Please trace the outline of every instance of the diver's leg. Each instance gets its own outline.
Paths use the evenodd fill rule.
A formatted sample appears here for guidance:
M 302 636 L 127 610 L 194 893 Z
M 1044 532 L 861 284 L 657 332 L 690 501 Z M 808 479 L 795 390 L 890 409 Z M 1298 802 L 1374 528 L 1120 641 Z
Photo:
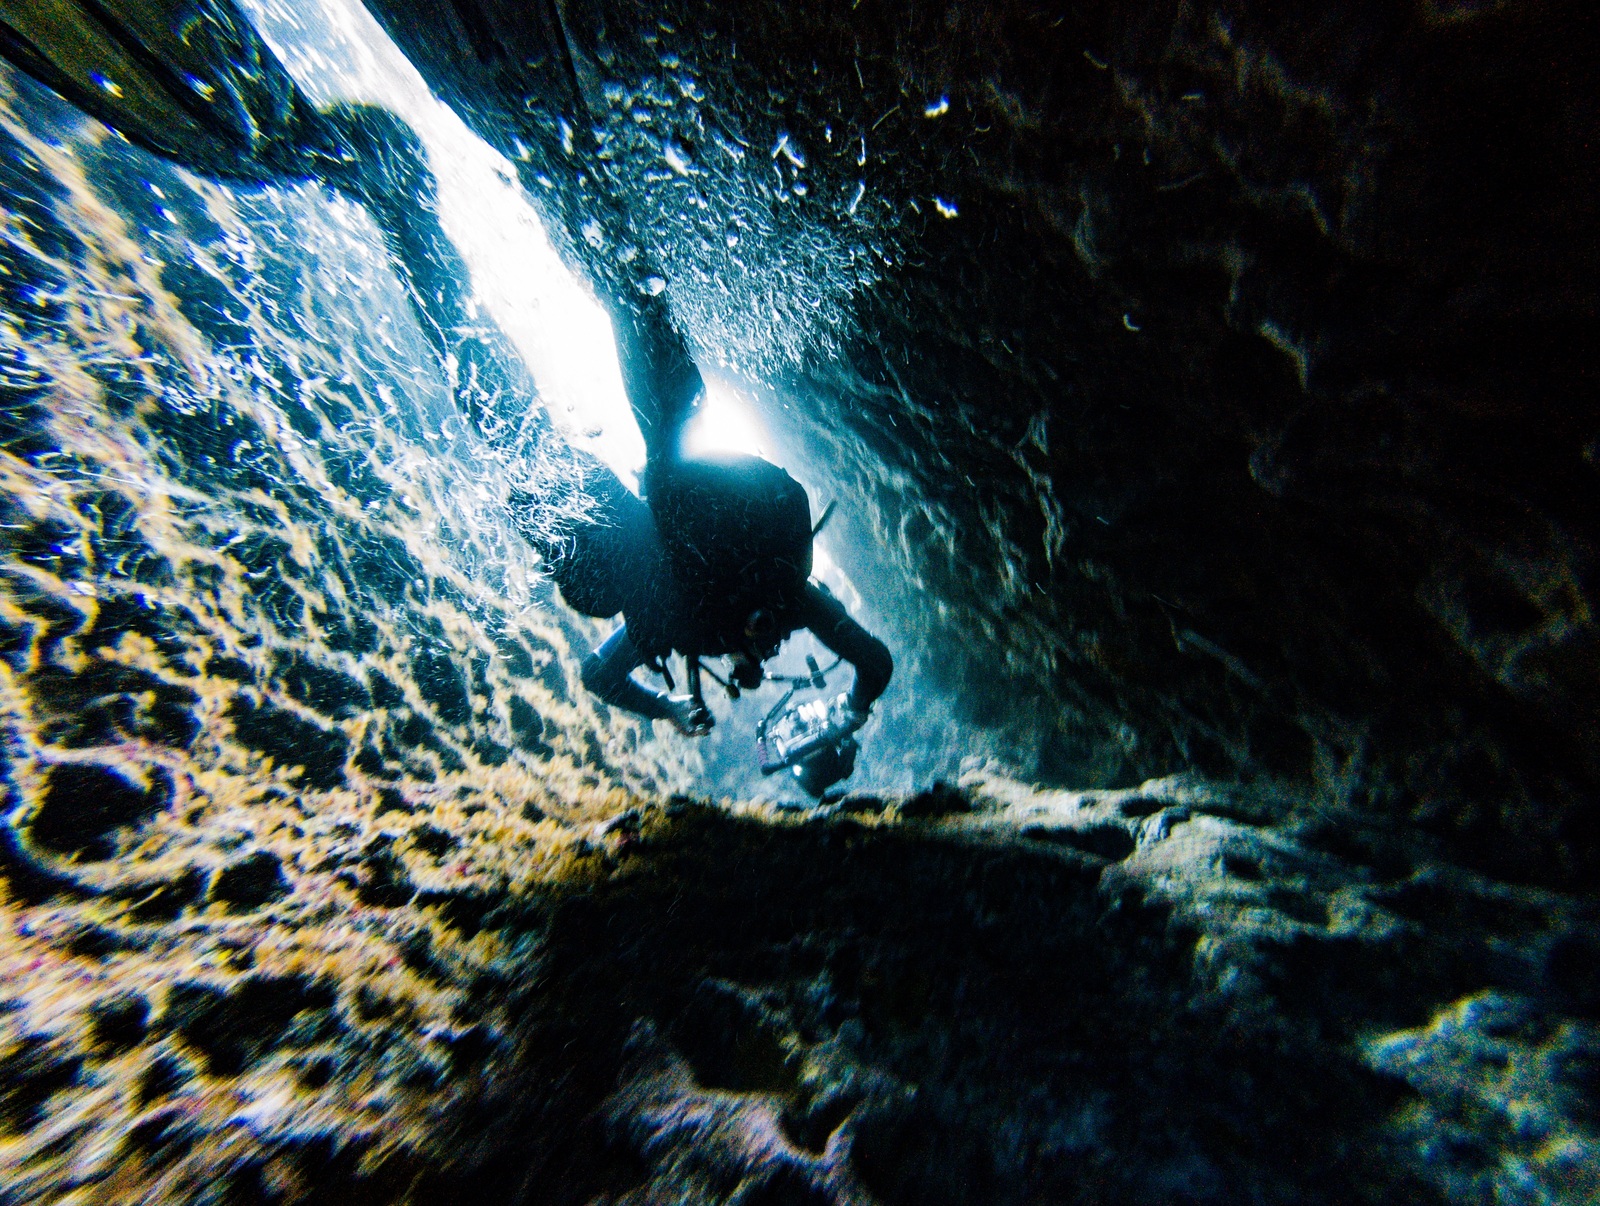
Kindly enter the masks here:
M 648 467 L 658 470 L 680 459 L 683 429 L 697 409 L 704 392 L 704 381 L 682 334 L 675 325 L 665 294 L 649 295 L 636 290 L 610 302 L 608 306 L 617 343 L 618 356 L 625 389 L 647 447 Z

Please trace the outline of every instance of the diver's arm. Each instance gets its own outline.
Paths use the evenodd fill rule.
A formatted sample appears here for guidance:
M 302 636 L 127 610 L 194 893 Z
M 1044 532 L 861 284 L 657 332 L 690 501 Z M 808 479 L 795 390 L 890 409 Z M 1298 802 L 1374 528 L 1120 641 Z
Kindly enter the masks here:
M 631 639 L 625 623 L 583 660 L 581 675 L 584 687 L 612 706 L 652 719 L 672 719 L 672 710 L 668 696 L 645 688 L 631 677 L 632 671 L 647 660 Z
M 814 583 L 807 583 L 800 624 L 809 629 L 822 644 L 852 664 L 855 670 L 855 680 L 848 699 L 849 706 L 858 713 L 865 713 L 883 692 L 893 672 L 893 659 L 886 645 L 863 628 L 829 592 Z
M 628 634 L 625 623 L 583 661 L 581 673 L 583 686 L 610 705 L 655 720 L 668 720 L 684 735 L 701 735 L 710 729 L 709 717 L 689 699 L 670 696 L 650 690 L 632 678 L 632 671 L 647 660 Z

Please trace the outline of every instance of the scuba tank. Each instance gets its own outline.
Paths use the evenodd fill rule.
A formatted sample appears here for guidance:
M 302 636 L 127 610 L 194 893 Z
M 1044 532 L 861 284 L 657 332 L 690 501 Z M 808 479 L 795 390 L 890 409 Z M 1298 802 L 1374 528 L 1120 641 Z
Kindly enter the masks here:
M 677 615 L 659 617 L 673 625 L 673 644 L 687 653 L 710 655 L 745 652 L 747 623 L 755 613 L 765 611 L 777 620 L 800 605 L 812 566 L 810 504 L 804 489 L 785 470 L 753 456 L 725 455 L 657 463 L 646 471 L 647 498 L 677 602 Z M 648 628 L 652 617 L 639 616 Z

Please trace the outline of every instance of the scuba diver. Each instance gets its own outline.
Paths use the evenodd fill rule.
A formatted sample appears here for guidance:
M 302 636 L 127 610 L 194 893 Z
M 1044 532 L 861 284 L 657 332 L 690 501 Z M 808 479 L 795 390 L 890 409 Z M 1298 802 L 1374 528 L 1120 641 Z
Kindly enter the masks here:
M 786 471 L 755 456 L 688 457 L 682 451 L 683 430 L 704 397 L 703 378 L 670 312 L 666 293 L 597 277 L 599 298 L 611 316 L 625 392 L 646 444 L 647 461 L 636 496 L 596 456 L 570 449 L 553 473 L 512 499 L 519 526 L 541 556 L 569 607 L 598 619 L 622 614 L 624 624 L 585 659 L 581 675 L 586 688 L 610 705 L 644 717 L 669 721 L 684 735 L 704 736 L 713 724 L 701 691 L 702 657 L 728 656 L 733 668 L 722 684 L 732 698 L 762 683 L 765 663 L 791 633 L 803 628 L 854 668 L 854 684 L 825 708 L 805 704 L 779 715 L 776 708 L 758 727 L 763 772 L 791 769 L 802 787 L 815 797 L 852 772 L 857 748 L 852 736 L 889 682 L 894 664 L 887 647 L 858 624 L 824 587 L 811 581 L 812 539 L 828 516 L 813 526 L 806 492 Z M 632 677 L 640 666 L 653 667 L 674 688 L 667 660 L 674 651 L 684 656 L 686 695 L 653 692 Z M 827 673 L 814 668 L 806 684 L 821 689 Z
M 783 710 L 794 690 L 757 727 L 763 772 L 791 769 L 800 785 L 815 797 L 852 772 L 857 748 L 853 737 L 890 680 L 894 664 L 888 648 L 856 622 L 826 588 L 810 579 L 813 528 L 806 491 L 782 468 L 750 456 L 655 459 L 642 475 L 643 499 L 633 494 L 599 460 L 580 453 L 581 481 L 573 486 L 591 503 L 587 514 L 554 536 L 546 532 L 534 541 L 569 606 L 599 618 L 621 613 L 624 621 L 582 664 L 582 683 L 606 703 L 647 718 L 667 721 L 686 736 L 704 736 L 714 723 L 702 694 L 702 657 L 728 657 L 732 668 L 722 685 L 733 699 L 764 682 L 763 665 L 791 633 L 804 628 L 855 670 L 852 687 L 833 699 Z M 686 693 L 652 691 L 632 676 L 639 667 L 651 667 L 675 688 L 667 660 L 674 651 L 684 658 Z M 810 675 L 776 681 L 821 688 L 827 675 L 812 662 Z

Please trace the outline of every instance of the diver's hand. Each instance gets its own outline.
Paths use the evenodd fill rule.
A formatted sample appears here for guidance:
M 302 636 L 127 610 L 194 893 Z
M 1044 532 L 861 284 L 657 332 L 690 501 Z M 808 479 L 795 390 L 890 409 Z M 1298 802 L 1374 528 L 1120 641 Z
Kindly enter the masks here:
M 669 720 L 681 735 L 692 737 L 700 737 L 709 734 L 715 723 L 711 713 L 702 705 L 698 705 L 691 696 L 669 696 L 666 702 L 670 712 Z
M 832 726 L 843 735 L 855 732 L 865 725 L 870 716 L 869 710 L 858 710 L 851 705 L 849 691 L 837 696 L 830 708 Z

